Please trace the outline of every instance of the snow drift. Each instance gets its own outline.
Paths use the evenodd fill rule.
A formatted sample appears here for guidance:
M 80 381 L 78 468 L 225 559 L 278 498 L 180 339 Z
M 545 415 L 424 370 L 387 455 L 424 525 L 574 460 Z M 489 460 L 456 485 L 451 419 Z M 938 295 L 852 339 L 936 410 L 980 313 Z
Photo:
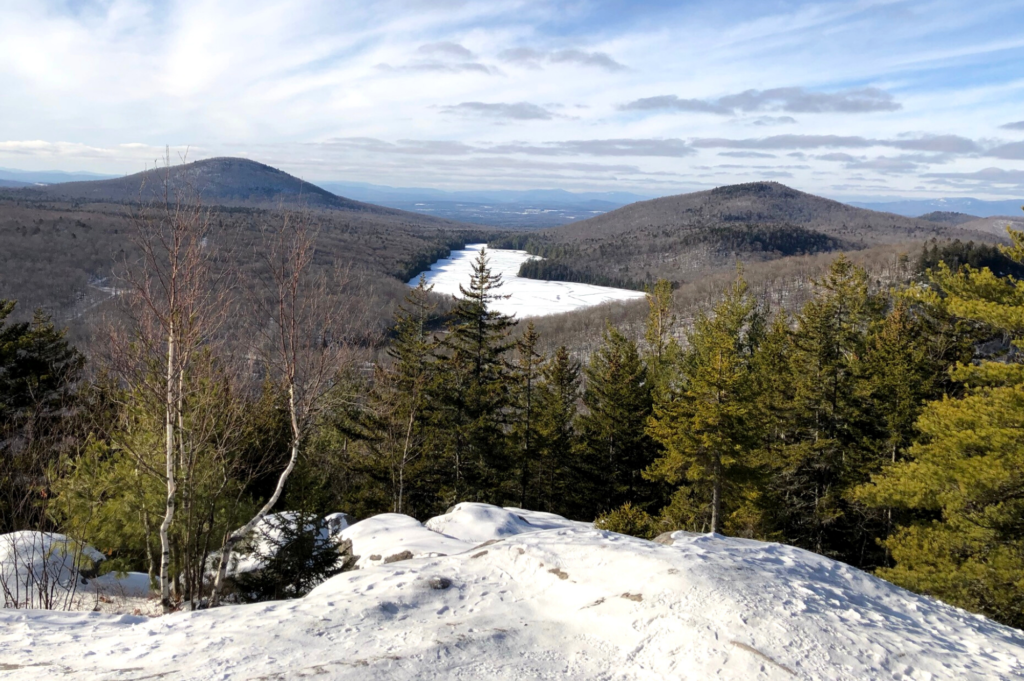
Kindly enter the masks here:
M 344 530 L 356 552 L 372 550 L 381 558 L 323 583 L 303 599 L 176 614 L 158 618 L 11 610 L 0 612 L 0 666 L 12 678 L 37 679 L 41 669 L 91 678 L 287 679 L 317 676 L 344 679 L 860 679 L 1012 679 L 1024 675 L 1024 633 L 896 587 L 848 566 L 793 547 L 710 535 L 673 534 L 656 544 L 547 516 L 551 529 L 538 528 L 546 519 L 523 511 L 464 504 L 424 524 L 392 513 L 359 522 Z M 422 556 L 385 563 L 382 558 L 405 552 Z

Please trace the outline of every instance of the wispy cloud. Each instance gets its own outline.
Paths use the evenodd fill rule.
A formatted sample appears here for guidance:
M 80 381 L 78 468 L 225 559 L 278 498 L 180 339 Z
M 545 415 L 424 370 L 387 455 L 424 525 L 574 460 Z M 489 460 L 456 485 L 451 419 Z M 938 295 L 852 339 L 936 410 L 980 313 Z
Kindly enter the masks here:
M 726 95 L 712 100 L 680 98 L 675 95 L 662 95 L 637 99 L 619 107 L 625 111 L 660 111 L 708 113 L 726 115 L 764 111 L 778 111 L 792 113 L 866 113 L 885 111 L 896 111 L 903 107 L 890 93 L 874 87 L 844 90 L 833 93 L 810 91 L 798 86 L 764 90 L 747 90 L 736 94 Z M 786 117 L 785 122 L 795 122 L 793 118 Z M 773 119 L 776 124 L 780 119 Z
M 517 47 L 501 51 L 497 56 L 503 61 L 531 68 L 540 68 L 542 64 L 567 64 L 597 68 L 612 72 L 629 70 L 625 65 L 617 61 L 605 52 L 595 51 L 586 51 L 578 49 L 565 49 L 550 51 L 543 51 L 527 47 Z
M 555 117 L 554 113 L 543 107 L 528 102 L 504 103 L 464 102 L 459 104 L 445 106 L 440 109 L 446 113 L 481 116 L 504 120 L 524 121 L 533 120 L 550 120 Z

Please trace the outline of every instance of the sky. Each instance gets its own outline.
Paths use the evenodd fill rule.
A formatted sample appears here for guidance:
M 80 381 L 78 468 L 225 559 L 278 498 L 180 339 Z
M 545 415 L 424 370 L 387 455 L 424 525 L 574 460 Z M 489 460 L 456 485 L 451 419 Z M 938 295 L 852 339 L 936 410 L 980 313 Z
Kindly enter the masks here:
M 757 180 L 776 180 L 802 190 L 837 198 L 970 196 L 993 199 L 1024 198 L 1024 0 L 851 0 L 804 2 L 799 0 L 551 1 L 513 0 L 460 1 L 168 0 L 0 0 L 0 167 L 129 174 L 152 166 L 169 144 L 172 160 L 230 156 L 250 157 L 312 181 L 351 181 L 445 189 L 560 188 L 575 191 L 623 190 L 661 195 Z

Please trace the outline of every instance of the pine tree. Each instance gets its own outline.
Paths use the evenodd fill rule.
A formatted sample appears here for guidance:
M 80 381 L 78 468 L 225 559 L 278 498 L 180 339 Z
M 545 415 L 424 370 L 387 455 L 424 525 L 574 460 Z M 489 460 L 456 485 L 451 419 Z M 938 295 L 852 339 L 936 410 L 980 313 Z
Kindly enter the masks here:
M 672 284 L 663 278 L 645 292 L 648 305 L 648 315 L 645 328 L 645 339 L 647 350 L 646 358 L 649 372 L 656 383 L 660 383 L 664 376 L 665 368 L 673 359 L 680 349 L 671 334 L 676 320 L 673 311 Z
M 511 496 L 521 508 L 535 508 L 532 504 L 537 495 L 533 485 L 541 444 L 539 429 L 539 403 L 541 374 L 545 359 L 536 349 L 540 339 L 533 322 L 529 322 L 525 331 L 516 344 L 516 359 L 513 368 L 514 385 L 512 422 L 510 430 L 510 441 L 518 485 Z
M 69 432 L 70 416 L 75 410 L 75 388 L 84 366 L 84 358 L 67 340 L 64 331 L 58 330 L 47 316 L 37 310 L 31 322 L 10 323 L 6 321 L 15 309 L 15 301 L 0 299 L 0 533 L 23 529 L 41 528 L 46 525 L 47 468 L 59 458 Z
M 790 543 L 858 565 L 873 539 L 860 525 L 861 518 L 849 508 L 848 493 L 859 480 L 865 464 L 865 428 L 870 428 L 870 415 L 866 415 L 859 387 L 858 362 L 865 352 L 868 328 L 880 317 L 882 301 L 869 293 L 867 273 L 842 255 L 834 261 L 825 277 L 815 283 L 815 297 L 805 305 L 796 319 L 796 327 L 792 334 L 791 372 L 793 396 L 786 425 L 787 441 L 762 501 L 771 516 L 766 518 L 771 532 L 780 534 Z
M 500 501 L 500 487 L 512 469 L 504 431 L 506 413 L 511 403 L 509 369 L 505 356 L 515 345 L 508 337 L 515 319 L 491 309 L 491 303 L 504 297 L 496 292 L 502 286 L 501 275 L 492 274 L 485 249 L 481 250 L 474 263 L 469 287 L 460 286 L 461 297 L 457 298 L 448 323 L 446 335 L 440 343 L 441 357 L 431 391 L 434 408 L 431 425 L 433 449 L 448 462 L 450 473 L 442 493 L 448 503 L 465 500 Z
M 1012 277 L 1000 278 L 987 269 L 965 267 L 955 273 L 943 264 L 930 277 L 938 292 L 919 290 L 920 297 L 961 317 L 976 320 L 1006 333 L 1013 341 L 1005 355 L 975 364 L 958 364 L 951 372 L 951 377 L 966 384 L 966 394 L 957 400 L 947 397 L 929 403 L 916 423 L 921 435 L 904 460 L 893 463 L 857 492 L 864 502 L 880 507 L 895 506 L 926 516 L 903 527 L 885 542 L 896 566 L 878 571 L 882 576 L 908 588 L 927 593 L 1013 626 L 1024 626 L 1024 490 L 1024 442 L 1019 435 L 1024 424 L 1024 368 L 1019 351 L 1024 342 L 1024 288 Z M 1024 261 L 1024 233 L 1010 231 L 1013 245 L 1003 251 L 1018 262 Z
M 386 485 L 390 512 L 414 515 L 428 513 L 436 508 L 437 498 L 426 487 L 423 475 L 431 462 L 426 460 L 426 435 L 424 426 L 428 415 L 427 391 L 434 376 L 433 355 L 436 344 L 427 325 L 435 307 L 428 297 L 432 289 L 422 276 L 417 287 L 411 290 L 397 310 L 394 340 L 387 350 L 391 363 L 378 365 L 375 369 L 373 385 L 369 393 L 363 420 L 365 439 L 371 458 L 371 472 Z
M 580 434 L 586 462 L 596 481 L 588 512 L 591 517 L 629 502 L 645 510 L 657 501 L 657 486 L 643 478 L 642 472 L 654 461 L 658 451 L 657 443 L 646 433 L 646 423 L 652 412 L 653 396 L 648 374 L 635 343 L 610 325 L 604 332 L 603 344 L 594 355 L 585 370 L 586 384 L 583 400 L 586 411 L 579 419 Z
M 711 532 L 721 532 L 725 523 L 724 510 L 737 507 L 737 499 L 723 500 L 723 495 L 733 493 L 738 474 L 749 466 L 756 440 L 752 438 L 754 408 L 751 389 L 750 362 L 752 351 L 747 334 L 754 314 L 754 304 L 748 295 L 746 283 L 740 277 L 711 314 L 699 314 L 688 337 L 688 345 L 676 370 L 677 378 L 656 400 L 648 431 L 664 448 L 664 452 L 645 473 L 649 478 L 687 487 L 683 492 L 687 497 L 708 495 L 698 509 L 708 509 L 710 517 L 701 512 Z M 687 526 L 704 525 L 694 517 L 685 520 Z
M 586 467 L 581 459 L 581 450 L 576 428 L 581 379 L 581 368 L 579 362 L 573 360 L 565 346 L 560 346 L 544 366 L 537 397 L 537 428 L 539 439 L 539 459 L 536 467 L 535 482 L 537 510 L 551 512 L 570 517 L 584 517 L 586 506 L 585 496 L 590 487 Z

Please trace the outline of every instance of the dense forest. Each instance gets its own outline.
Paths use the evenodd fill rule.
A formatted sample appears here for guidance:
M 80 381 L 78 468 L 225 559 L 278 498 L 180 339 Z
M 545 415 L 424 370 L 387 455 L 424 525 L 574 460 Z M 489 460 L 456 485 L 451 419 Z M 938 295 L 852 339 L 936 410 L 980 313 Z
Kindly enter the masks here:
M 1022 626 L 1024 538 L 1020 525 L 1024 452 L 1017 434 L 1024 409 L 1018 343 L 1024 331 L 1024 304 L 1014 276 L 1024 258 L 1024 235 L 1013 233 L 1012 247 L 931 244 L 919 257 L 924 274 L 903 286 L 882 286 L 849 257 L 835 257 L 798 306 L 782 306 L 752 288 L 743 272 L 736 273 L 682 326 L 672 284 L 664 280 L 649 288 L 642 334 L 605 322 L 600 344 L 587 353 L 564 345 L 546 351 L 537 328 L 492 311 L 502 283 L 481 254 L 459 298 L 444 310 L 422 280 L 397 309 L 394 328 L 373 345 L 347 328 L 356 317 L 331 292 L 344 285 L 347 269 L 318 267 L 317 228 L 303 215 L 286 216 L 273 230 L 259 232 L 259 267 L 235 267 L 231 252 L 209 246 L 218 214 L 187 201 L 138 212 L 127 224 L 134 254 L 120 281 L 119 311 L 101 326 L 105 341 L 84 356 L 44 313 L 16 322 L 14 300 L 0 303 L 0 532 L 55 528 L 106 553 L 103 569 L 149 571 L 166 611 L 229 600 L 300 594 L 312 586 L 308 574 L 282 565 L 270 583 L 247 584 L 224 577 L 231 554 L 253 551 L 248 532 L 268 513 L 289 510 L 311 521 L 298 524 L 293 541 L 316 536 L 316 519 L 340 509 L 357 518 L 390 511 L 424 519 L 466 500 L 548 511 L 647 539 L 679 528 L 789 543 L 828 556 L 1014 626 Z M 310 539 L 303 547 L 323 575 L 345 567 Z

